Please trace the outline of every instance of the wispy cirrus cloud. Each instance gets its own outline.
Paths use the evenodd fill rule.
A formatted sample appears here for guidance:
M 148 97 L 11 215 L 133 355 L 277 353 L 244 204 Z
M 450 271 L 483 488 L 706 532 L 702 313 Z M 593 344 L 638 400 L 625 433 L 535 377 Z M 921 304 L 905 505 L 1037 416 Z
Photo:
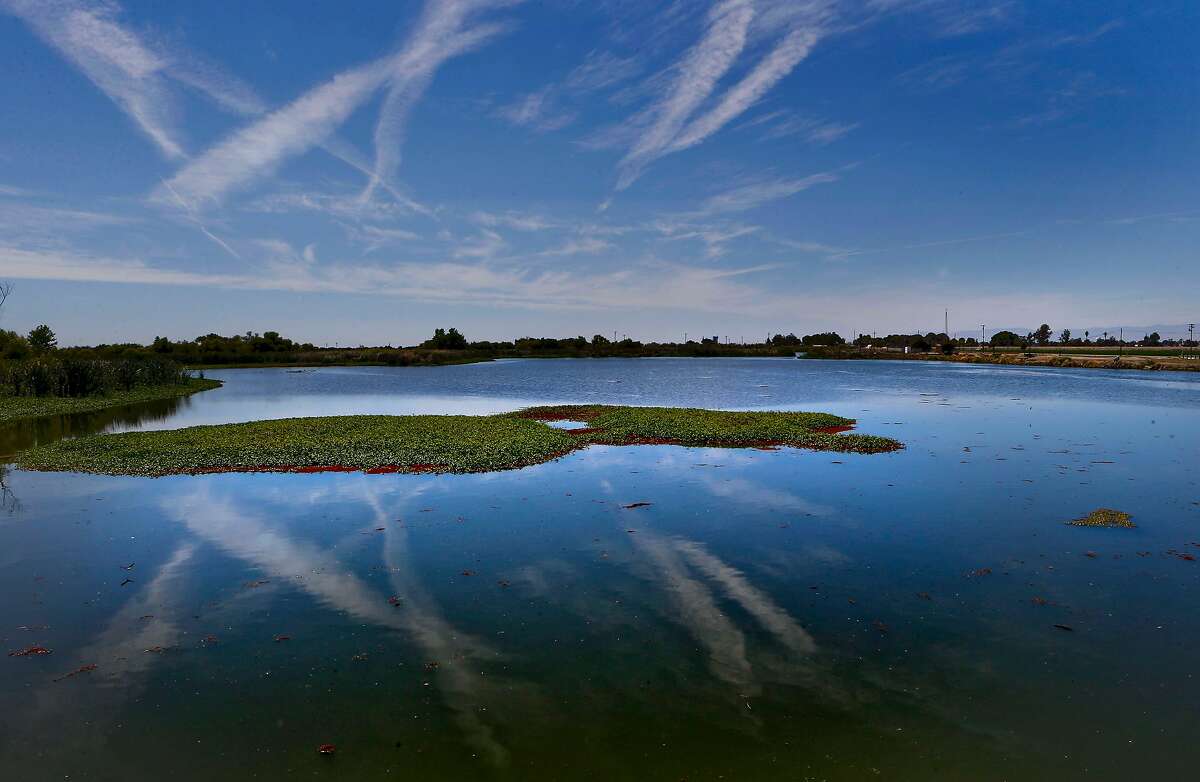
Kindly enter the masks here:
M 25 20 L 37 34 L 73 64 L 118 105 L 159 148 L 168 158 L 183 158 L 185 154 L 182 142 L 178 137 L 169 85 L 168 62 L 117 23 L 118 8 L 110 4 L 75 2 L 68 0 L 2 0 L 2 7 Z
M 569 239 L 559 246 L 541 252 L 540 256 L 551 257 L 568 257 L 578 255 L 585 255 L 596 254 L 612 248 L 612 244 L 608 241 L 593 237 L 584 236 Z
M 675 74 L 668 92 L 649 109 L 648 114 L 653 118 L 620 163 L 617 190 L 625 189 L 639 177 L 645 166 L 668 152 L 691 115 L 715 90 L 719 81 L 734 64 L 746 45 L 748 31 L 754 12 L 753 3 L 748 0 L 721 0 L 708 11 L 704 35 L 684 56 L 674 69 Z
M 495 115 L 516 126 L 529 128 L 538 132 L 549 132 L 559 130 L 575 122 L 580 117 L 580 111 L 575 107 L 584 98 L 594 93 L 611 88 L 635 76 L 641 69 L 641 64 L 637 57 L 621 57 L 607 51 L 594 50 L 560 82 L 551 83 L 531 92 L 526 93 L 495 111 Z
M 56 237 L 63 234 L 134 223 L 139 221 L 131 216 L 110 213 L 5 201 L 0 203 L 0 225 L 10 240 L 13 236 L 30 237 Z
M 488 9 L 518 4 L 522 0 L 440 0 L 426 5 L 413 33 L 390 65 L 387 92 L 380 111 L 374 134 L 375 163 L 362 199 L 367 200 L 380 185 L 391 180 L 399 167 L 407 119 L 413 107 L 429 87 L 436 72 L 446 61 L 472 50 L 508 28 L 499 24 L 482 24 L 473 28 L 465 27 L 474 14 Z
M 898 82 L 918 92 L 936 92 L 956 86 L 966 80 L 971 70 L 971 64 L 965 59 L 955 56 L 942 56 L 904 71 L 895 78 Z
M 950 37 L 969 35 L 1009 24 L 1019 15 L 1020 5 L 1014 0 L 868 0 L 865 7 L 868 11 L 882 14 L 915 12 L 927 15 L 934 22 L 934 31 L 941 36 Z
M 725 245 L 733 240 L 756 233 L 761 230 L 759 226 L 740 224 L 723 225 L 699 224 L 685 221 L 660 220 L 653 222 L 653 227 L 667 240 L 697 240 L 705 246 L 705 257 L 712 260 L 725 254 Z
M 791 32 L 744 78 L 728 90 L 718 104 L 710 111 L 694 120 L 670 146 L 668 152 L 680 151 L 701 143 L 748 109 L 789 73 L 807 56 L 820 38 L 820 32 L 815 29 L 800 29 Z
M 245 186 L 272 172 L 287 158 L 307 151 L 328 138 L 365 100 L 382 86 L 389 74 L 393 58 L 387 57 L 341 73 L 287 105 L 271 112 L 225 139 L 185 166 L 168 180 L 168 184 L 187 202 L 201 206 L 217 202 L 232 190 Z
M 788 197 L 821 184 L 836 182 L 841 178 L 836 172 L 822 172 L 804 177 L 796 178 L 780 178 L 756 181 L 733 188 L 705 199 L 694 214 L 699 215 L 708 215 L 748 211 L 768 202 Z
M 461 303 L 543 310 L 623 310 L 649 307 L 716 312 L 788 312 L 795 306 L 795 297 L 777 296 L 740 280 L 776 268 L 773 264 L 715 270 L 653 261 L 612 271 L 540 269 L 525 264 L 507 265 L 459 259 L 436 262 L 315 262 L 283 241 L 258 242 L 259 260 L 235 273 L 195 272 L 164 267 L 143 261 L 66 251 L 31 250 L 0 245 L 0 272 L 7 278 L 196 287 L 223 289 L 386 296 L 433 303 Z
M 568 91 L 585 93 L 608 89 L 632 79 L 641 71 L 643 66 L 637 57 L 633 56 L 624 57 L 609 51 L 599 50 L 591 50 L 582 62 L 570 72 L 564 82 L 564 86 Z
M 390 222 L 405 216 L 410 211 L 406 205 L 382 201 L 363 202 L 355 195 L 314 191 L 291 191 L 268 194 L 255 199 L 243 207 L 246 211 L 270 214 L 286 214 L 296 212 L 307 212 L 322 213 L 341 220 L 360 221 Z
M 19 187 L 0 184 L 0 197 L 21 197 L 35 195 L 34 191 Z
M 846 123 L 823 120 L 801 115 L 791 110 L 776 110 L 754 118 L 738 126 L 742 129 L 761 127 L 760 140 L 767 141 L 799 136 L 809 143 L 818 146 L 830 144 L 840 139 L 859 127 L 860 123 Z
M 493 25 L 467 30 L 461 27 L 472 10 L 512 3 L 430 2 L 413 32 L 398 51 L 340 73 L 286 105 L 262 116 L 187 164 L 168 181 L 182 199 L 199 206 L 217 202 L 230 192 L 248 185 L 273 172 L 282 162 L 328 141 L 349 116 L 382 88 L 389 87 L 375 130 L 376 154 L 363 200 L 380 186 L 386 187 L 398 164 L 405 117 L 415 102 L 423 94 L 437 68 L 449 58 L 469 51 L 502 29 Z
M 558 226 L 557 222 L 538 214 L 509 211 L 502 213 L 495 213 L 483 211 L 476 211 L 471 215 L 471 219 L 478 224 L 493 228 L 502 226 L 522 231 L 534 232 L 546 230 Z
M 494 257 L 507 246 L 507 242 L 500 234 L 495 231 L 485 228 L 475 237 L 459 243 L 453 251 L 453 258 L 471 258 L 486 259 Z
M 121 20 L 122 8 L 112 0 L 0 0 L 0 7 L 25 20 L 36 34 L 74 65 L 129 116 L 138 127 L 169 159 L 184 159 L 187 155 L 181 132 L 177 126 L 175 86 L 183 85 L 199 91 L 224 109 L 243 114 L 259 113 L 266 107 L 251 88 L 219 67 L 180 47 L 164 45 L 156 36 L 136 31 Z
M 699 145 L 749 109 L 805 59 L 827 31 L 833 16 L 833 5 L 822 0 L 799 3 L 762 3 L 761 17 L 770 23 L 752 30 L 757 6 L 749 0 L 721 0 L 710 8 L 702 37 L 672 68 L 666 93 L 617 129 L 614 136 L 633 135 L 634 142 L 618 165 L 617 191 L 625 189 L 640 177 L 643 170 L 657 159 Z M 770 37 L 782 26 L 782 35 L 750 70 L 716 99 L 715 105 L 704 108 L 754 37 Z
M 552 87 L 548 86 L 522 96 L 512 103 L 497 109 L 496 115 L 513 125 L 532 129 L 541 132 L 560 130 L 573 122 L 578 116 L 575 112 L 557 107 L 555 103 L 555 94 Z

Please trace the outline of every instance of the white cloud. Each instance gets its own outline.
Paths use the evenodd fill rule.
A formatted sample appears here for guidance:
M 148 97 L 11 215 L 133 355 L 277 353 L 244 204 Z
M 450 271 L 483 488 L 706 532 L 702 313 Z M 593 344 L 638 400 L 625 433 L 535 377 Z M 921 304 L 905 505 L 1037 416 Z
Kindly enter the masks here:
M 494 231 L 487 229 L 483 229 L 480 235 L 459 244 L 453 251 L 453 258 L 477 258 L 484 259 L 493 257 L 508 245 L 501 235 Z
M 351 231 L 351 237 L 366 246 L 366 252 L 371 253 L 383 247 L 414 242 L 421 239 L 420 235 L 414 232 L 402 229 L 392 228 L 384 228 L 372 225 L 362 225 Z
M 712 93 L 720 80 L 733 65 L 745 46 L 748 28 L 754 14 L 753 5 L 749 0 L 722 0 L 710 10 L 704 35 L 700 41 L 690 49 L 675 69 L 675 75 L 668 93 L 651 108 L 653 120 L 621 161 L 617 188 L 624 189 L 636 180 L 645 166 L 669 151 L 688 118 Z
M 963 82 L 969 74 L 970 65 L 966 60 L 953 56 L 943 56 L 909 69 L 896 76 L 897 81 L 915 90 L 923 92 L 935 92 L 955 86 Z
M 606 89 L 633 78 L 641 69 L 641 63 L 634 57 L 620 57 L 610 52 L 594 50 L 588 54 L 583 63 L 573 69 L 564 82 L 564 86 L 570 91 L 589 92 Z
M 664 156 L 701 144 L 750 108 L 804 60 L 828 30 L 834 7 L 826 0 L 802 2 L 765 2 L 759 7 L 747 0 L 722 0 L 709 11 L 704 35 L 671 70 L 665 95 L 618 127 L 593 135 L 586 143 L 596 146 L 618 143 L 630 135 L 636 140 L 619 164 L 617 190 L 624 190 L 638 178 L 647 165 Z M 775 37 L 777 41 L 752 69 L 716 99 L 716 103 L 699 113 L 750 44 Z
M 0 246 L 0 274 L 7 278 L 182 286 L 310 293 L 339 293 L 388 296 L 415 301 L 476 304 L 549 310 L 675 309 L 716 312 L 785 313 L 795 302 L 734 280 L 776 268 L 764 266 L 717 270 L 659 263 L 649 263 L 612 272 L 548 271 L 519 266 L 504 267 L 459 261 L 421 262 L 311 264 L 285 242 L 260 239 L 261 262 L 253 269 L 230 273 L 191 272 L 160 267 L 141 261 L 82 254 L 35 251 Z
M 759 138 L 764 141 L 781 139 L 798 135 L 811 144 L 821 146 L 832 143 L 859 127 L 860 123 L 842 123 L 803 116 L 789 110 L 778 110 L 767 113 L 741 124 L 738 129 L 764 126 Z
M 374 134 L 375 161 L 371 177 L 363 195 L 364 200 L 369 199 L 376 188 L 393 178 L 399 166 L 407 119 L 412 108 L 428 88 L 438 68 L 449 59 L 470 51 L 507 28 L 499 25 L 484 25 L 471 29 L 463 29 L 472 14 L 490 7 L 514 4 L 505 0 L 431 0 L 425 7 L 413 33 L 390 65 L 389 88 L 380 111 Z
M 592 237 L 582 237 L 569 239 L 559 247 L 544 251 L 539 255 L 554 257 L 565 257 L 583 254 L 595 254 L 611 248 L 612 246 L 609 242 Z
M 748 211 L 765 203 L 790 196 L 820 184 L 835 182 L 839 180 L 839 176 L 832 172 L 823 172 L 800 178 L 765 180 L 737 187 L 706 199 L 695 214 L 702 215 Z
M 557 108 L 554 104 L 554 89 L 548 86 L 519 98 L 516 102 L 498 109 L 496 114 L 515 126 L 526 127 L 543 132 L 559 130 L 573 122 L 577 116 L 574 112 Z
M 139 33 L 120 22 L 121 6 L 111 0 L 0 0 L 0 7 L 24 19 L 39 36 L 75 66 L 123 110 L 168 158 L 181 159 L 187 156 L 177 123 L 173 82 L 198 90 L 226 110 L 244 114 L 259 113 L 266 107 L 250 87 L 202 58 L 177 46 L 167 47 L 156 37 Z
M 266 195 L 256 199 L 245 207 L 248 211 L 275 214 L 283 214 L 300 211 L 308 211 L 324 213 L 336 218 L 358 222 L 363 221 L 389 222 L 408 215 L 409 211 L 407 207 L 399 204 L 379 201 L 364 202 L 356 196 L 317 192 L 284 192 Z
M 820 242 L 788 239 L 773 237 L 773 241 L 778 244 L 801 252 L 826 255 L 829 259 L 842 258 L 853 252 L 845 248 L 830 245 Z
M 138 222 L 133 218 L 119 214 L 53 207 L 47 207 L 7 201 L 0 203 L 0 222 L 6 238 L 11 241 L 14 236 L 58 236 L 62 234 Z
M 503 213 L 492 213 L 484 211 L 477 211 L 471 215 L 471 219 L 476 223 L 490 227 L 504 226 L 518 230 L 532 232 L 542 231 L 555 227 L 556 223 L 540 215 L 521 213 L 511 211 Z
M 244 186 L 271 172 L 286 158 L 305 152 L 326 139 L 373 93 L 383 85 L 394 58 L 386 57 L 360 67 L 343 72 L 287 105 L 269 113 L 221 142 L 185 166 L 168 181 L 182 199 L 197 206 L 218 201 L 231 190 Z
M 175 125 L 172 100 L 167 79 L 167 61 L 115 21 L 118 11 L 115 5 L 64 0 L 0 0 L 6 9 L 24 19 L 36 33 L 76 66 L 98 87 L 113 100 L 168 157 L 181 158 L 186 156 Z
M 745 77 L 728 91 L 714 109 L 693 121 L 671 145 L 668 151 L 674 152 L 686 149 L 702 142 L 749 108 L 786 75 L 790 73 L 811 51 L 820 37 L 819 31 L 814 29 L 793 30 Z
M 18 197 L 34 195 L 36 194 L 32 191 L 22 188 L 0 184 L 0 196 L 5 197 Z
M 652 227 L 669 240 L 697 240 L 705 245 L 705 256 L 710 259 L 719 257 L 725 253 L 725 244 L 735 239 L 756 233 L 761 230 L 759 226 L 738 224 L 730 225 L 707 225 L 667 220 L 661 220 L 653 222 Z
M 283 161 L 326 142 L 354 111 L 385 85 L 391 85 L 375 129 L 376 157 L 365 196 L 369 196 L 375 187 L 387 186 L 398 160 L 404 120 L 411 105 L 420 97 L 437 67 L 448 58 L 468 50 L 499 30 L 493 26 L 464 32 L 459 26 L 468 10 L 479 6 L 474 3 L 449 2 L 429 5 L 411 38 L 398 52 L 342 72 L 283 107 L 269 113 L 225 139 L 182 168 L 169 181 L 183 199 L 196 206 L 218 201 L 228 193 L 273 172 Z
M 623 58 L 608 52 L 594 50 L 588 54 L 584 61 L 570 72 L 562 83 L 553 83 L 523 95 L 513 102 L 497 109 L 496 115 L 513 125 L 532 129 L 539 132 L 549 132 L 559 130 L 573 123 L 579 117 L 579 111 L 573 108 L 564 108 L 561 104 L 579 100 L 595 92 L 609 88 L 629 79 L 642 68 L 635 57 Z

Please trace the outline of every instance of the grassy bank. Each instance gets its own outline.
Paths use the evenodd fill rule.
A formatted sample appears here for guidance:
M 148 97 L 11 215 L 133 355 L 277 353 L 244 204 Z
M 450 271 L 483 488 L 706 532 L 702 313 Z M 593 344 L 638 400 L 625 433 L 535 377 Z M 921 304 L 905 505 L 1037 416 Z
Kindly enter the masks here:
M 0 424 L 30 418 L 92 412 L 108 408 L 147 402 L 189 395 L 194 393 L 219 387 L 220 381 L 205 379 L 192 379 L 181 385 L 147 386 L 95 396 L 73 397 L 44 396 L 40 397 L 0 395 Z
M 1070 355 L 1045 352 L 991 351 L 958 351 L 949 355 L 932 352 L 908 353 L 847 347 L 809 349 L 806 358 L 820 359 L 936 361 L 958 363 L 1097 369 L 1110 369 L 1152 371 L 1200 371 L 1200 361 L 1162 354 L 1150 355 Z
M 287 419 L 159 431 L 90 436 L 39 447 L 20 455 L 17 465 L 23 469 L 76 471 L 120 475 L 158 475 L 240 471 L 262 471 L 475 472 L 517 468 L 547 461 L 592 444 L 624 445 L 653 444 L 724 447 L 768 447 L 789 446 L 841 452 L 871 453 L 897 450 L 902 444 L 886 438 L 841 433 L 854 421 L 822 413 L 740 412 L 588 405 L 529 409 L 517 413 L 488 416 L 347 416 Z M 580 420 L 588 425 L 575 432 L 547 426 L 546 420 Z

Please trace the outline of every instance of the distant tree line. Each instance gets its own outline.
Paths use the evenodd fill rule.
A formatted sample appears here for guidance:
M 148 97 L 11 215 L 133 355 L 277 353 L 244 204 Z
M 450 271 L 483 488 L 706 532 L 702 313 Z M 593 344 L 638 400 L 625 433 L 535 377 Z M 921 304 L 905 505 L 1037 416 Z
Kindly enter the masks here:
M 42 323 L 23 335 L 10 330 L 0 330 L 0 359 L 15 361 L 37 359 L 169 362 L 171 366 L 219 366 L 289 364 L 371 364 L 410 365 L 454 363 L 511 357 L 760 356 L 785 356 L 803 350 L 816 354 L 845 351 L 846 340 L 834 331 L 798 336 L 794 333 L 769 335 L 762 343 L 734 343 L 714 336 L 677 342 L 644 342 L 626 337 L 617 341 L 600 334 L 561 338 L 524 336 L 511 341 L 470 341 L 456 328 L 437 328 L 430 338 L 412 347 L 323 347 L 286 338 L 276 331 L 252 332 L 228 336 L 212 333 L 177 341 L 158 335 L 148 346 L 134 343 L 102 344 L 90 347 L 60 348 L 52 327 Z M 1165 340 L 1155 331 L 1138 340 L 1122 342 L 1106 331 L 1096 338 L 1086 329 L 1081 338 L 1065 328 L 1056 337 L 1048 324 L 1022 336 L 1010 330 L 996 331 L 986 343 L 991 347 L 1027 349 L 1031 346 L 1063 345 L 1108 347 L 1122 345 L 1159 346 L 1196 346 L 1187 340 Z M 960 347 L 979 347 L 974 337 L 953 338 L 945 333 L 929 332 L 883 336 L 860 335 L 852 342 L 853 347 L 930 352 L 952 353 Z M 12 288 L 0 284 L 0 307 Z

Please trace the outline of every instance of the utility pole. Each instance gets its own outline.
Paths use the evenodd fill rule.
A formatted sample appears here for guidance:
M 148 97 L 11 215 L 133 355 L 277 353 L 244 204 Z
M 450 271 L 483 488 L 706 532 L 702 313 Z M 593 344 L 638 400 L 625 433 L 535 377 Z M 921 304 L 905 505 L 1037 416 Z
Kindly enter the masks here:
M 986 341 L 986 329 L 985 325 L 981 324 L 981 341 L 980 345 L 981 351 Z
M 1124 345 L 1123 334 L 1123 327 L 1120 327 L 1119 332 L 1120 336 L 1119 337 L 1119 357 L 1123 356 L 1123 349 Z
M 949 338 L 948 319 L 948 307 L 945 311 L 944 320 L 944 332 Z

